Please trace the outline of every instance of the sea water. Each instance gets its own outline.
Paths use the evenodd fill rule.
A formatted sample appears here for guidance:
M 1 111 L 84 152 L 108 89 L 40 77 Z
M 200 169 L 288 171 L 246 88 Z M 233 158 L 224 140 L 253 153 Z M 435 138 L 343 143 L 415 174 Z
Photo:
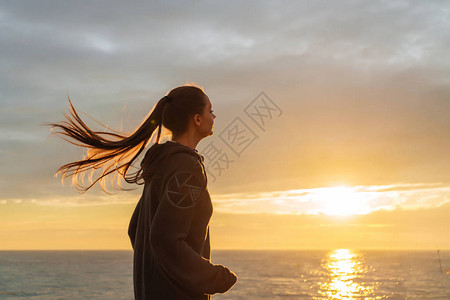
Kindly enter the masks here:
M 226 265 L 238 275 L 238 282 L 227 294 L 215 294 L 212 299 L 450 299 L 450 274 L 446 274 L 446 270 L 450 269 L 450 251 L 440 251 L 442 273 L 438 253 L 434 251 L 358 251 L 347 249 L 338 249 L 327 251 L 282 250 L 278 251 L 232 250 L 212 250 L 212 263 Z M 133 251 L 0 251 L 0 299 L 133 299 L 132 262 Z

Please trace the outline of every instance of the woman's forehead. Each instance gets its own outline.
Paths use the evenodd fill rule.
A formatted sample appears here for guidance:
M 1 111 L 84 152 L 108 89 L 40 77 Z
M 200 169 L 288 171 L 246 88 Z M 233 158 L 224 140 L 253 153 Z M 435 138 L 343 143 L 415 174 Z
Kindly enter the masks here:
M 207 104 L 208 107 L 212 107 L 212 104 L 208 96 L 206 96 L 206 100 Z

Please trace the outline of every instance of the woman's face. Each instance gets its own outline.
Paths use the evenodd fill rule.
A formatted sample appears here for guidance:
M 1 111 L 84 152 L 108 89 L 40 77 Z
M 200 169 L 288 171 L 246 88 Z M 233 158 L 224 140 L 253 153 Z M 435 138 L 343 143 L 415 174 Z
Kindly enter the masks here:
M 210 100 L 209 101 L 209 97 L 205 96 L 206 98 L 206 103 L 207 103 L 200 118 L 201 119 L 200 130 L 203 134 L 205 137 L 213 134 L 214 119 L 216 118 L 216 117 L 213 112 L 212 108 L 212 104 Z

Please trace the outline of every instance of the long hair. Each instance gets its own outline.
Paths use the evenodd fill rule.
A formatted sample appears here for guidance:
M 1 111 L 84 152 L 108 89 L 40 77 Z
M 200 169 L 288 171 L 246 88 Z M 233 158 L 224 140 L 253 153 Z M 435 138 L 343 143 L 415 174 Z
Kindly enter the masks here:
M 133 173 L 129 173 L 130 169 L 135 161 L 149 143 L 156 128 L 158 128 L 155 144 L 159 143 L 162 126 L 171 131 L 173 138 L 182 135 L 187 129 L 189 118 L 196 114 L 201 114 L 206 104 L 205 93 L 201 87 L 190 85 L 184 85 L 173 89 L 160 99 L 140 126 L 129 136 L 119 132 L 94 131 L 86 125 L 76 111 L 69 97 L 68 98 L 70 107 L 69 114 L 64 114 L 67 120 L 59 123 L 50 123 L 44 124 L 51 126 L 51 132 L 58 135 L 68 142 L 81 147 L 88 148 L 87 155 L 84 159 L 68 163 L 60 167 L 56 172 L 62 174 L 62 181 L 66 177 L 72 176 L 72 183 L 76 188 L 84 193 L 98 182 L 104 192 L 108 193 L 105 184 L 105 177 L 113 173 L 121 190 L 127 190 L 120 185 L 121 178 L 130 183 L 143 184 L 142 175 L 142 167 Z M 83 187 L 79 177 L 83 178 L 87 171 L 92 171 L 89 177 L 91 184 Z M 94 172 L 97 168 L 102 170 L 101 175 L 94 179 Z

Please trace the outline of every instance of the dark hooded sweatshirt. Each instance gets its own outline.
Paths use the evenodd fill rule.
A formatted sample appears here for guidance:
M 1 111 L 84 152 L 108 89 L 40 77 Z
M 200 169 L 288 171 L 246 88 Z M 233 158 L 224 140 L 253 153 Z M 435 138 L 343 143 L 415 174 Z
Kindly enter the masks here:
M 139 300 L 160 299 L 168 300 L 201 299 L 210 299 L 211 294 L 227 292 L 235 283 L 238 277 L 225 266 L 212 264 L 210 260 L 210 250 L 209 223 L 213 210 L 211 199 L 207 187 L 207 179 L 202 157 L 196 150 L 172 141 L 168 141 L 162 144 L 154 144 L 147 152 L 141 164 L 145 183 L 142 195 L 131 218 L 128 232 L 134 252 L 133 274 L 135 299 Z

